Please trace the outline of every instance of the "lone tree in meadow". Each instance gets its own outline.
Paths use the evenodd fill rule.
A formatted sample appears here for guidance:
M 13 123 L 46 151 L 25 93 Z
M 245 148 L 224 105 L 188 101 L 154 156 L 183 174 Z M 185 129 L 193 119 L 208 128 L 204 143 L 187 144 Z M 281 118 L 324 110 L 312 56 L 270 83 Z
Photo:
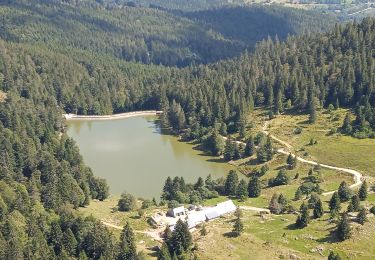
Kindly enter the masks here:
M 365 201 L 367 199 L 368 195 L 367 188 L 368 190 L 368 188 L 367 184 L 366 179 L 362 184 L 360 188 L 358 193 L 359 197 L 359 198 L 361 201 Z
M 313 216 L 315 219 L 318 218 L 322 217 L 324 213 L 324 211 L 323 207 L 322 202 L 319 197 L 319 199 L 315 202 L 315 204 L 313 208 Z
M 350 200 L 349 199 L 351 198 L 351 191 L 349 187 L 345 181 L 342 181 L 338 189 L 338 194 L 341 202 L 345 202 Z
M 331 198 L 329 202 L 329 207 L 331 215 L 335 215 L 340 211 L 341 207 L 341 203 L 340 198 L 338 194 L 338 192 L 334 192 L 334 193 Z
M 235 236 L 240 236 L 242 233 L 244 229 L 244 226 L 240 217 L 237 217 L 234 223 L 233 230 L 233 234 L 234 232 Z
M 331 251 L 328 257 L 328 260 L 341 260 L 341 258 L 338 253 L 333 253 L 335 252 Z
M 309 222 L 309 211 L 307 205 L 304 203 L 303 203 L 300 208 L 301 211 L 296 220 L 296 226 L 300 228 L 303 228 L 307 226 Z
M 252 198 L 259 197 L 261 193 L 261 183 L 258 177 L 257 176 L 253 176 L 250 180 L 248 186 L 248 196 Z
M 118 210 L 121 211 L 131 211 L 135 209 L 136 205 L 136 200 L 134 196 L 128 193 L 125 192 L 121 194 L 121 197 L 118 202 Z
M 346 213 L 344 213 L 338 224 L 336 229 L 336 233 L 339 239 L 342 241 L 349 239 L 351 236 L 351 228 L 349 224 L 348 218 Z
M 269 204 L 269 208 L 270 212 L 274 214 L 278 214 L 282 211 L 282 207 L 278 201 L 279 201 L 279 197 L 275 192 L 272 197 Z
M 363 207 L 361 207 L 357 216 L 357 222 L 361 224 L 361 225 L 365 225 L 364 224 L 367 220 L 367 216 L 366 209 Z
M 287 162 L 289 169 L 294 169 L 297 165 L 297 158 L 290 153 L 287 158 Z

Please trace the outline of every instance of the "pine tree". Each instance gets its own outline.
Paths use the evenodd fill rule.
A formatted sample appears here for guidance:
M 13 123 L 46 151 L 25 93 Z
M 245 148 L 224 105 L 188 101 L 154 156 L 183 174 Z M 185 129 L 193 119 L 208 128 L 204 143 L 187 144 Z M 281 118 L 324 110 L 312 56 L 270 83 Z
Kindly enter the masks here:
M 226 195 L 235 197 L 236 195 L 236 191 L 238 183 L 238 176 L 236 172 L 236 171 L 231 170 L 228 174 L 228 175 L 225 182 L 225 191 Z
M 226 161 L 230 161 L 234 158 L 235 154 L 235 145 L 233 141 L 229 138 L 228 137 L 225 143 L 224 154 L 224 158 Z
M 348 219 L 347 214 L 344 214 L 341 219 L 337 226 L 336 231 L 338 238 L 342 241 L 346 240 L 351 237 L 351 227 L 350 227 Z
M 70 256 L 74 256 L 76 255 L 77 247 L 78 244 L 76 239 L 73 233 L 69 227 L 64 233 L 63 236 L 63 245 L 66 251 Z
M 297 159 L 291 154 L 293 153 L 290 153 L 287 158 L 287 163 L 290 169 L 294 169 L 296 167 L 296 163 Z
M 358 215 L 357 216 L 357 222 L 361 224 L 361 225 L 365 225 L 364 224 L 367 220 L 367 215 L 366 210 L 363 206 L 359 211 Z
M 201 236 L 206 236 L 207 234 L 206 226 L 207 225 L 203 224 L 201 229 L 200 232 Z
M 333 252 L 334 251 L 331 251 L 328 257 L 328 260 L 341 260 L 341 258 L 338 254 Z
M 366 179 L 362 184 L 359 190 L 359 193 L 358 194 L 361 201 L 365 201 L 366 200 L 368 195 L 367 190 L 368 189 Z
M 323 216 L 324 212 L 323 205 L 322 206 L 322 201 L 319 199 L 315 204 L 313 210 L 313 214 L 314 218 L 321 218 L 319 217 Z
M 171 256 L 169 252 L 168 247 L 166 244 L 167 243 L 163 243 L 161 248 L 158 253 L 157 259 L 160 260 L 171 260 Z
M 351 212 L 355 212 L 359 210 L 360 208 L 360 200 L 358 195 L 356 193 L 351 199 L 348 206 L 348 210 L 346 211 Z
M 278 197 L 280 197 L 276 194 L 273 194 L 273 195 L 270 201 L 269 206 L 270 212 L 274 214 L 279 214 L 281 212 L 282 208 L 278 201 Z
M 346 182 L 344 180 L 340 185 L 338 190 L 338 194 L 340 198 L 341 203 L 342 202 L 345 202 L 349 200 L 351 196 L 351 192 Z
M 235 236 L 240 236 L 244 229 L 244 227 L 242 221 L 240 217 L 237 217 L 234 223 L 233 230 L 233 234 L 234 232 Z
M 123 260 L 136 260 L 137 258 L 136 246 L 135 241 L 135 237 L 132 229 L 128 223 L 127 222 L 123 229 L 120 236 L 119 248 L 119 252 L 118 259 Z
M 251 135 L 246 144 L 245 149 L 245 156 L 250 156 L 254 155 L 256 149 L 255 148 L 254 138 L 253 135 Z
M 252 198 L 259 197 L 261 193 L 261 183 L 258 177 L 257 176 L 253 176 L 250 180 L 248 186 L 248 196 Z
M 245 180 L 243 178 L 239 183 L 237 189 L 237 198 L 242 201 L 244 201 L 248 196 L 247 185 Z
M 307 206 L 304 202 L 301 206 L 301 212 L 298 216 L 296 222 L 296 226 L 300 228 L 303 228 L 307 226 L 309 222 L 309 211 Z
M 347 113 L 343 122 L 343 124 L 341 128 L 342 133 L 346 134 L 350 134 L 352 133 L 352 129 L 350 115 L 351 114 Z
M 172 233 L 172 236 L 170 240 L 170 251 L 176 254 L 176 255 L 180 255 L 191 247 L 192 243 L 192 236 L 188 228 L 188 225 L 180 219 L 176 222 L 175 229 Z
M 341 208 L 341 203 L 340 198 L 338 194 L 338 192 L 334 192 L 334 193 L 331 198 L 329 203 L 329 207 L 331 214 L 335 214 L 339 212 Z

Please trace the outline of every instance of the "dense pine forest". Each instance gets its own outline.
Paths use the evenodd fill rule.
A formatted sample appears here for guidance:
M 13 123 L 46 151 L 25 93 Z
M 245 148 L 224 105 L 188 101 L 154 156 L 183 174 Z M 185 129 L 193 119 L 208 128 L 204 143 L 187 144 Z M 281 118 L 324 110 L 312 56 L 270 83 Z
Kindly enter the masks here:
M 59 1 L 41 1 L 36 4 L 25 1 L 3 1 L 0 6 L 0 149 L 0 259 L 47 258 L 137 259 L 127 242 L 132 234 L 130 227 L 125 228 L 120 242 L 97 220 L 80 216 L 74 209 L 88 204 L 91 199 L 105 200 L 109 193 L 106 181 L 95 177 L 89 168 L 85 166 L 74 141 L 65 134 L 65 123 L 60 115 L 64 112 L 83 114 L 107 114 L 142 109 L 162 109 L 166 112 L 162 122 L 177 131 L 183 130 L 187 138 L 203 140 L 216 130 L 225 135 L 240 131 L 251 124 L 247 115 L 257 106 L 265 107 L 273 117 L 287 109 L 310 114 L 310 122 L 314 123 L 317 110 L 323 107 L 345 107 L 353 109 L 356 118 L 347 117 L 341 131 L 363 138 L 375 136 L 375 98 L 374 93 L 375 71 L 375 20 L 370 18 L 344 25 L 336 25 L 330 32 L 305 34 L 284 39 L 289 34 L 301 33 L 317 26 L 319 32 L 334 19 L 325 24 L 318 15 L 315 20 L 311 14 L 276 7 L 265 11 L 264 20 L 271 13 L 275 20 L 253 35 L 246 31 L 247 26 L 231 31 L 231 27 L 244 22 L 236 13 L 238 20 L 233 20 L 227 9 L 184 14 L 174 14 L 153 8 L 124 7 L 108 10 L 99 4 L 83 5 L 78 9 L 74 3 L 67 4 Z M 275 28 L 282 33 L 277 37 L 273 26 L 287 20 L 288 28 Z M 261 42 L 252 50 L 256 41 L 266 38 L 270 34 L 269 38 Z M 233 12 L 253 12 L 250 8 Z M 294 25 L 290 22 L 296 17 L 300 17 Z M 257 13 L 267 9 L 255 9 Z M 254 22 L 245 18 L 246 23 Z M 224 61 L 217 60 L 234 57 Z M 228 25 L 231 20 L 235 25 Z

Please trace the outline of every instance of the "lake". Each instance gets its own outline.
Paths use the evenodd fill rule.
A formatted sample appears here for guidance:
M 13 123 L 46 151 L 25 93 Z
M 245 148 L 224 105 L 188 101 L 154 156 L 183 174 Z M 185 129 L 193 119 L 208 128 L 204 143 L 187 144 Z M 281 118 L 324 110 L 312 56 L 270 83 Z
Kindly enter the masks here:
M 214 178 L 225 177 L 227 173 L 232 167 L 226 163 L 216 162 L 213 157 L 202 155 L 201 151 L 195 150 L 193 145 L 180 141 L 174 136 L 163 134 L 157 120 L 156 116 L 142 116 L 123 119 L 99 121 L 68 121 L 68 135 L 76 141 L 86 164 L 91 167 L 95 175 L 106 179 L 110 187 L 111 194 L 121 194 L 121 192 L 126 191 L 136 196 L 150 199 L 154 196 L 159 199 L 166 177 L 183 176 L 186 182 L 195 182 L 199 176 L 205 178 L 209 173 Z

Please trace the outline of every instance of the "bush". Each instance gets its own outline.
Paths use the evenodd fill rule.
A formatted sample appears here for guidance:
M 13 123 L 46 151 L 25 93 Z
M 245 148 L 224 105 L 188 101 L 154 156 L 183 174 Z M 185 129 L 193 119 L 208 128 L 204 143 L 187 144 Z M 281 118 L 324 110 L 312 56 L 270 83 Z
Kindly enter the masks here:
M 372 208 L 371 206 L 370 212 L 375 215 L 375 206 L 373 206 Z
M 121 211 L 131 211 L 135 209 L 136 207 L 136 200 L 134 196 L 128 193 L 124 192 L 124 194 L 123 192 L 120 199 L 118 202 L 118 210 Z
M 294 134 L 301 134 L 302 132 L 302 128 L 300 127 L 296 127 L 294 130 Z

